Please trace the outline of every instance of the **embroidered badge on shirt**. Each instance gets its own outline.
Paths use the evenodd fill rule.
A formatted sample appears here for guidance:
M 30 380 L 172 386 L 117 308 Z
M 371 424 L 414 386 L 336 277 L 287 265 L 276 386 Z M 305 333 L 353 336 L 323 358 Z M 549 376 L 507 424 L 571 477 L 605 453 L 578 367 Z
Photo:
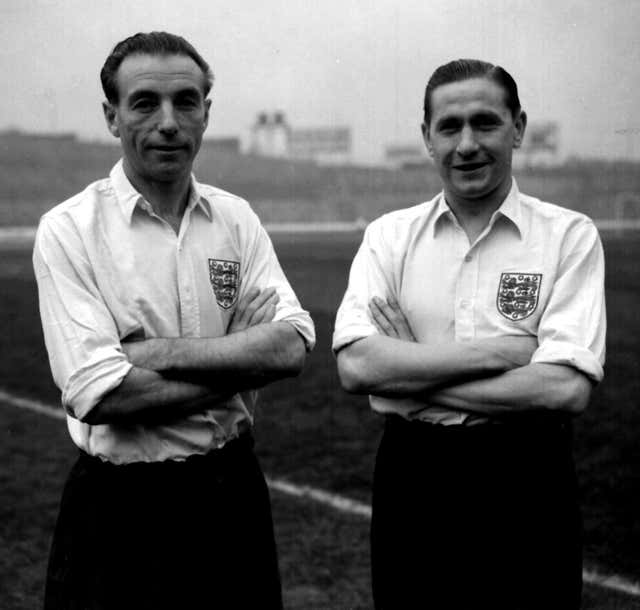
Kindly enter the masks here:
M 214 259 L 208 259 L 210 281 L 218 304 L 225 309 L 229 308 L 236 302 L 238 291 L 240 263 L 233 261 Z
M 542 274 L 526 273 L 502 273 L 498 290 L 497 299 L 497 307 L 499 312 L 505 317 L 513 321 L 519 321 L 528 317 L 534 312 L 537 306 L 542 278 Z

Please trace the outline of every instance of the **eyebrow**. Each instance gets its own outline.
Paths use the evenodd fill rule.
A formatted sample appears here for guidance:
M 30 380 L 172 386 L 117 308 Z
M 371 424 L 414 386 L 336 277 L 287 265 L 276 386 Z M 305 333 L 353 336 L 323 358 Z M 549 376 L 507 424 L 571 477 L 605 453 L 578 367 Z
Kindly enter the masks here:
M 130 101 L 134 101 L 146 97 L 159 97 L 159 93 L 152 89 L 140 88 L 142 89 L 135 90 L 126 98 Z M 172 97 L 175 97 L 185 95 L 194 95 L 203 97 L 203 92 L 198 88 L 194 86 L 188 86 L 172 93 Z
M 494 112 L 486 110 L 482 110 L 471 114 L 469 121 L 472 124 L 491 122 L 492 123 L 499 123 L 503 121 L 502 117 L 498 114 Z M 446 127 L 452 125 L 457 125 L 465 121 L 459 115 L 454 114 L 453 114 L 439 118 L 436 122 L 436 128 Z
M 481 111 L 471 115 L 471 122 L 479 121 L 502 122 L 502 117 L 497 113 L 490 111 Z

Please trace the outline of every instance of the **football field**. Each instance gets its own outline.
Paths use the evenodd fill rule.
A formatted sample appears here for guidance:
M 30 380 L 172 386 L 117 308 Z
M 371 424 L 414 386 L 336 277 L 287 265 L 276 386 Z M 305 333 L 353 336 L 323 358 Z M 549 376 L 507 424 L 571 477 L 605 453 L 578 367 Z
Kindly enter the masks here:
M 293 610 L 371 608 L 368 549 L 368 508 L 373 461 L 383 422 L 369 411 L 366 398 L 347 395 L 340 389 L 330 344 L 335 311 L 345 288 L 349 265 L 362 233 L 337 232 L 333 233 L 274 234 L 274 241 L 281 263 L 301 301 L 315 320 L 318 342 L 301 377 L 277 383 L 262 392 L 256 420 L 256 447 L 272 486 L 272 497 L 286 607 Z M 0 421 L 3 442 L 0 446 L 0 609 L 31 609 L 40 607 L 47 553 L 63 482 L 76 454 L 62 419 L 51 414 L 58 401 L 58 391 L 52 383 L 42 339 L 29 247 L 0 248 L 0 278 L 3 282 L 0 391 Z M 637 405 L 640 394 L 640 287 L 640 233 L 604 234 L 607 263 L 608 353 L 605 380 L 594 394 L 591 406 L 575 423 L 575 450 L 583 499 L 585 527 L 585 609 L 640 609 L 640 592 L 633 585 L 640 580 L 640 410 Z

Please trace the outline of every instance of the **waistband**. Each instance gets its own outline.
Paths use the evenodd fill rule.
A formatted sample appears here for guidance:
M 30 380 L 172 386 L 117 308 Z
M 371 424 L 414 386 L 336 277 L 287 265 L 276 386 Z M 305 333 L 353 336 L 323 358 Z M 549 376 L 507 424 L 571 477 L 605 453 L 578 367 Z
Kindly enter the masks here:
M 458 424 L 446 425 L 415 419 L 410 420 L 396 414 L 387 414 L 385 428 L 391 431 L 404 432 L 408 434 L 433 434 L 453 436 L 501 436 L 505 435 L 522 436 L 541 436 L 572 435 L 572 420 L 568 417 L 552 415 L 547 416 L 520 414 L 513 416 L 489 419 L 485 422 L 472 425 Z
M 185 466 L 210 465 L 217 462 L 222 464 L 239 455 L 253 453 L 254 439 L 250 428 L 241 429 L 238 436 L 228 441 L 221 448 L 215 448 L 204 454 L 193 454 L 181 460 L 148 461 L 138 461 L 121 464 L 115 464 L 90 454 L 79 448 L 79 463 L 93 469 L 97 468 L 122 470 L 159 469 L 179 468 Z

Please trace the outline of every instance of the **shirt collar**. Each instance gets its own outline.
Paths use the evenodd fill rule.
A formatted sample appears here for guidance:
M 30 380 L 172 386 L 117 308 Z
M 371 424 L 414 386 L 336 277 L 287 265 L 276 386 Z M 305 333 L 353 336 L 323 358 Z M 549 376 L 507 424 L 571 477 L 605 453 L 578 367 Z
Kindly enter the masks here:
M 499 208 L 494 214 L 491 220 L 491 224 L 494 223 L 498 216 L 503 216 L 511 222 L 518 232 L 521 238 L 523 236 L 524 228 L 523 224 L 520 194 L 515 178 L 512 178 L 512 186 L 507 196 Z
M 508 220 L 516 228 L 521 238 L 523 235 L 523 224 L 520 197 L 520 193 L 516 181 L 512 177 L 512 186 L 507 196 L 500 206 L 494 213 L 490 219 L 489 226 L 493 227 L 498 217 L 502 216 Z M 453 222 L 457 222 L 453 213 L 447 203 L 443 191 L 438 195 L 438 201 L 435 209 L 433 234 L 435 238 L 437 233 L 445 218 L 449 218 Z
M 120 208 L 126 219 L 130 222 L 133 216 L 134 210 L 138 207 L 149 214 L 153 212 L 151 206 L 134 187 L 126 176 L 123 166 L 123 161 L 121 158 L 112 169 L 110 173 L 110 179 Z M 192 173 L 191 178 L 191 186 L 189 194 L 189 200 L 187 203 L 187 209 L 191 208 L 200 207 L 207 218 L 211 221 L 213 220 L 211 205 L 210 201 L 203 195 L 201 188 Z

